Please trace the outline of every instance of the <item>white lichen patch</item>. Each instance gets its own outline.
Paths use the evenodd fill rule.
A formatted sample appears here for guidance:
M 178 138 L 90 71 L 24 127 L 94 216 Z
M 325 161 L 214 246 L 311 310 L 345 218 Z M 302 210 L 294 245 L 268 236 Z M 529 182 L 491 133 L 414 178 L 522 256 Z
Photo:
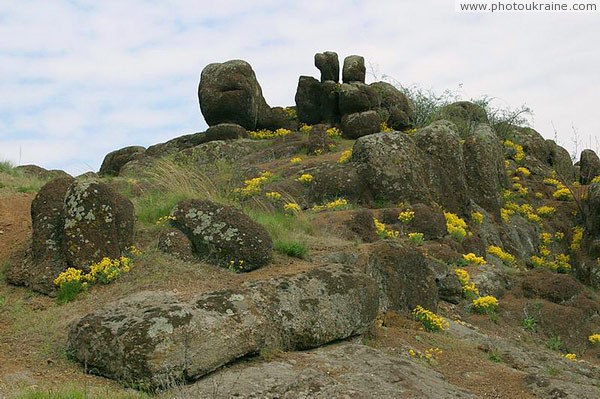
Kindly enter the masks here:
M 152 323 L 153 323 L 150 327 L 147 332 L 148 337 L 153 338 L 160 334 L 165 333 L 169 334 L 173 333 L 174 327 L 170 324 L 168 319 L 164 317 L 157 317 L 152 319 Z

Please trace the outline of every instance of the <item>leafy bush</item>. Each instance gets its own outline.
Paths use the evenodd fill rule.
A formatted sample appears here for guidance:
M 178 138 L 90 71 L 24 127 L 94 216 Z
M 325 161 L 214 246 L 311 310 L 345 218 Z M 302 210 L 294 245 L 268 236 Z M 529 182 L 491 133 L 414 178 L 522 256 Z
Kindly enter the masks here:
M 551 350 L 558 351 L 562 350 L 564 344 L 560 336 L 555 335 L 551 335 L 546 342 L 546 347 Z
M 274 242 L 274 249 L 278 252 L 288 256 L 297 258 L 304 259 L 307 253 L 307 248 L 306 244 L 298 241 L 290 241 L 278 240 Z

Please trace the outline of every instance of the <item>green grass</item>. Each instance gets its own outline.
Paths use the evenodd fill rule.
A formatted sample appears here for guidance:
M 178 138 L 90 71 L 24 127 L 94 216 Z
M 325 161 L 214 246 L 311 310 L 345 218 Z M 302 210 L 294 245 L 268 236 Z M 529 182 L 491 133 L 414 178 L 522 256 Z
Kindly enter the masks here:
M 14 168 L 14 165 L 9 161 L 0 161 L 0 173 L 12 174 L 11 175 L 18 173 L 17 172 Z
M 79 388 L 77 387 L 68 387 L 70 388 L 52 389 L 28 389 L 16 395 L 14 399 L 131 399 L 150 398 L 151 396 L 147 394 L 135 392 L 116 392 L 105 389 Z
M 288 256 L 297 258 L 304 259 L 307 253 L 308 249 L 305 243 L 297 241 L 288 241 L 278 240 L 274 242 L 274 249 L 278 252 Z
M 558 336 L 552 335 L 546 342 L 546 347 L 551 350 L 558 351 L 562 350 L 564 346 L 562 339 Z

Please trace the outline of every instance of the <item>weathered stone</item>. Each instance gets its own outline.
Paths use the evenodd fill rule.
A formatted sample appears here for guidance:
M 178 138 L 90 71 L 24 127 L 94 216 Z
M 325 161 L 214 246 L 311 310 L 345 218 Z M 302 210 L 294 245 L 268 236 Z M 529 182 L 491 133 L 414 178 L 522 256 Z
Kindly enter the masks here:
M 585 287 L 571 276 L 564 274 L 559 274 L 543 268 L 538 268 L 527 272 L 524 276 L 521 285 L 525 296 L 529 298 L 542 298 L 558 304 L 561 304 L 571 300 L 582 292 Z
M 20 171 L 28 175 L 37 177 L 43 180 L 49 180 L 61 177 L 71 177 L 69 174 L 61 170 L 48 170 L 39 166 L 35 165 L 20 165 L 13 168 L 17 171 Z
M 97 310 L 74 323 L 69 330 L 68 347 L 74 357 L 102 375 L 149 390 L 160 389 L 192 381 L 242 356 L 258 352 L 264 348 L 280 348 L 284 350 L 308 349 L 366 332 L 375 318 L 378 306 L 377 285 L 368 276 L 335 266 L 316 269 L 288 278 L 248 283 L 240 288 L 207 293 L 189 301 L 182 301 L 171 294 L 160 292 L 142 292 Z
M 323 123 L 336 124 L 340 122 L 339 99 L 339 84 L 332 81 L 325 81 L 320 84 L 320 89 L 321 93 L 319 102 L 320 106 L 320 118 Z
M 481 123 L 488 123 L 488 118 L 484 109 L 478 105 L 468 101 L 460 101 L 448 105 L 443 108 L 440 113 L 440 119 L 444 119 L 450 121 L 455 124 L 461 137 L 468 137 L 476 126 Z
M 377 241 L 379 239 L 377 235 L 374 222 L 373 213 L 369 210 L 363 208 L 353 213 L 352 217 L 347 223 L 350 230 L 356 234 L 361 241 L 368 243 Z
M 240 125 L 228 123 L 218 124 L 219 125 L 210 126 L 207 130 L 205 134 L 205 138 L 202 143 L 198 143 L 197 145 L 207 142 L 219 140 L 233 140 L 241 138 L 249 138 L 248 133 L 246 129 Z
M 296 108 L 299 122 L 311 125 L 321 122 L 321 97 L 322 93 L 321 86 L 318 80 L 312 77 L 306 76 L 300 76 L 295 97 Z
M 380 132 L 381 119 L 376 111 L 365 111 L 367 112 L 362 112 L 345 115 L 342 117 L 341 124 L 343 135 L 347 138 L 354 139 Z
M 581 184 L 589 184 L 595 177 L 600 176 L 600 159 L 594 151 L 589 149 L 586 149 L 582 151 L 579 164 L 580 168 L 580 180 Z
M 350 84 L 341 84 L 339 88 L 339 111 L 342 116 L 350 114 L 372 110 L 378 108 L 380 99 L 376 89 L 363 83 L 354 82 Z
M 308 154 L 323 154 L 331 151 L 330 147 L 334 144 L 332 139 L 327 133 L 328 125 L 319 124 L 318 125 L 314 125 L 309 133 L 307 148 Z
M 388 200 L 393 202 L 406 201 L 410 203 L 415 202 L 430 203 L 431 197 L 429 189 L 430 183 L 424 160 L 426 156 L 415 144 L 411 137 L 403 133 L 378 133 L 359 138 L 355 143 L 353 149 L 352 161 L 360 177 L 371 191 L 374 199 Z
M 220 266 L 233 268 L 240 271 L 249 271 L 264 266 L 271 260 L 273 244 L 268 232 L 262 226 L 255 222 L 242 212 L 232 207 L 218 204 L 207 200 L 186 200 L 177 204 L 171 214 L 174 218 L 172 225 L 185 233 L 192 243 L 193 251 L 195 255 L 201 258 L 207 258 Z
M 411 119 L 414 112 L 414 106 L 405 94 L 389 83 L 385 82 L 376 82 L 370 84 L 370 87 L 374 88 L 378 95 L 378 108 L 385 110 L 388 115 L 387 120 L 385 121 L 390 128 L 400 131 L 409 128 L 411 125 Z
M 427 155 L 424 159 L 429 176 L 430 188 L 436 195 L 436 201 L 446 209 L 454 212 L 458 212 L 464 209 L 468 203 L 468 199 L 465 165 L 460 137 L 453 129 L 454 125 L 446 121 L 436 121 L 430 125 L 415 132 L 413 136 L 415 144 Z
M 438 291 L 435 274 L 428 261 L 419 250 L 412 246 L 408 246 L 389 241 L 382 241 L 372 245 L 366 272 L 378 282 L 380 291 L 380 298 L 379 302 L 380 310 L 410 311 L 418 305 L 433 311 L 437 310 Z
M 549 165 L 558 173 L 559 177 L 565 181 L 570 182 L 574 181 L 576 175 L 574 166 L 572 161 L 570 155 L 567 150 L 557 144 L 552 140 L 545 140 L 550 150 L 549 153 Z
M 240 125 L 249 130 L 255 130 L 261 114 L 270 110 L 262 94 L 262 90 L 251 66 L 247 62 L 240 60 L 232 60 L 222 63 L 215 63 L 207 65 L 202 71 L 198 91 L 199 102 L 201 111 L 208 125 L 212 126 L 222 123 L 234 123 Z
M 585 225 L 582 249 L 593 259 L 600 257 L 600 183 L 595 183 L 590 186 L 587 199 L 584 201 L 583 206 L 584 210 L 583 215 Z M 596 274 L 598 267 L 592 262 L 591 262 L 590 271 L 596 268 Z M 592 279 L 600 283 L 600 275 Z
M 139 158 L 144 155 L 145 147 L 137 146 L 130 146 L 108 153 L 105 157 L 98 173 L 101 176 L 118 176 L 121 169 L 126 163 Z
M 424 240 L 434 240 L 444 237 L 447 233 L 446 221 L 442 208 L 430 206 L 423 204 L 415 204 L 410 206 L 414 214 L 414 216 L 407 226 L 408 231 L 413 232 L 419 232 L 424 234 Z M 397 222 L 398 213 L 396 213 L 395 217 Z
M 364 57 L 356 55 L 350 55 L 345 58 L 344 61 L 342 73 L 342 77 L 343 83 L 358 82 L 364 83 L 365 81 L 366 70 L 364 62 Z
M 499 194 L 506 185 L 506 173 L 504 165 L 503 149 L 502 145 L 494 133 L 488 125 L 484 124 L 479 124 L 474 128 L 473 132 L 465 141 L 463 146 L 466 177 L 468 188 L 469 197 L 482 207 L 494 214 L 499 214 L 500 202 Z
M 339 82 L 339 62 L 337 53 L 328 51 L 322 53 L 317 53 L 314 58 L 315 66 L 320 70 L 321 74 L 321 82 L 330 81 Z
M 159 233 L 158 242 L 158 248 L 164 253 L 185 261 L 190 261 L 194 259 L 191 242 L 183 232 L 175 228 L 165 228 Z
M 439 299 L 450 303 L 457 304 L 462 300 L 463 296 L 463 291 L 462 286 L 455 272 L 453 271 L 449 271 L 444 275 L 440 278 L 437 279 L 437 283 L 439 295 Z
M 365 199 L 366 188 L 364 183 L 353 168 L 350 168 L 346 165 L 341 165 L 337 163 L 328 163 L 322 162 L 312 173 L 314 177 L 308 193 L 308 199 L 311 203 L 320 204 L 340 198 L 344 198 L 353 203 L 358 202 Z
M 87 268 L 92 263 L 98 261 L 104 257 L 113 258 L 119 258 L 125 250 L 133 244 L 134 210 L 133 205 L 130 200 L 120 194 L 107 185 L 94 180 L 80 181 L 75 180 L 66 192 L 64 203 L 64 249 L 68 266 L 83 269 Z

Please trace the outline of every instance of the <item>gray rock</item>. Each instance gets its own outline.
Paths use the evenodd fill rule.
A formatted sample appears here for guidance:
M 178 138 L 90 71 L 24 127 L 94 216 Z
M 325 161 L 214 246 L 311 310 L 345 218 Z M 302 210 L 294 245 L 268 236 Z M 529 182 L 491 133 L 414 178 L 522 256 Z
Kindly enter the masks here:
M 140 146 L 130 146 L 108 153 L 105 157 L 98 173 L 101 176 L 118 176 L 121 169 L 126 163 L 139 158 L 143 156 L 146 149 Z
M 437 121 L 413 134 L 414 142 L 427 156 L 424 158 L 429 176 L 430 188 L 435 194 L 436 201 L 446 209 L 456 213 L 464 209 L 468 202 L 465 163 L 459 135 L 453 130 L 454 125 L 446 121 Z
M 27 175 L 34 176 L 39 178 L 43 180 L 49 180 L 61 177 L 71 177 L 69 174 L 61 170 L 48 170 L 39 166 L 35 165 L 19 165 L 14 168 L 14 170 L 19 171 Z
M 325 81 L 320 84 L 320 98 L 319 102 L 320 106 L 320 118 L 323 123 L 336 124 L 340 122 L 339 99 L 339 84 L 332 81 Z
M 343 83 L 358 82 L 365 83 L 366 67 L 365 69 L 364 59 L 362 56 L 354 55 L 350 55 L 345 58 L 344 61 L 342 73 L 342 79 Z
M 404 130 L 411 126 L 411 119 L 414 112 L 414 107 L 412 103 L 405 94 L 389 83 L 385 82 L 376 82 L 369 85 L 375 89 L 379 97 L 377 106 L 387 112 L 388 116 L 386 123 L 391 128 L 399 131 Z
M 600 175 L 600 159 L 594 151 L 589 149 L 584 149 L 581 154 L 579 163 L 580 167 L 580 180 L 581 184 L 590 184 L 593 178 Z
M 469 197 L 482 207 L 496 215 L 499 214 L 499 210 L 501 201 L 499 196 L 506 184 L 506 173 L 504 165 L 503 148 L 501 143 L 488 125 L 484 124 L 479 124 L 474 128 L 473 132 L 464 142 L 463 147 L 466 177 L 468 188 Z
M 364 181 L 366 186 L 371 190 L 373 198 L 398 202 L 402 201 L 413 202 L 430 203 L 431 198 L 429 178 L 426 168 L 426 156 L 416 145 L 409 135 L 402 133 L 378 133 L 359 138 L 354 144 L 352 160 L 360 178 Z
M 322 93 L 321 86 L 318 80 L 312 77 L 306 76 L 300 76 L 295 97 L 296 108 L 299 122 L 311 125 L 321 122 L 321 97 Z
M 246 129 L 240 125 L 228 123 L 223 123 L 217 125 L 211 126 L 207 129 L 203 143 L 212 141 L 221 140 L 235 140 L 241 138 L 249 138 L 248 133 Z
M 418 305 L 433 311 L 437 310 L 438 289 L 436 282 L 436 276 L 428 261 L 420 251 L 413 246 L 403 245 L 397 242 L 387 241 L 381 241 L 372 245 L 368 260 L 367 273 L 379 283 L 380 297 L 379 304 L 382 311 L 392 310 L 397 311 L 410 311 Z
M 488 123 L 488 118 L 484 109 L 478 105 L 468 101 L 460 101 L 448 105 L 443 108 L 440 113 L 440 119 L 444 119 L 450 121 L 456 125 L 460 136 L 466 138 L 471 134 L 476 126 L 481 123 Z
M 232 207 L 205 200 L 186 200 L 178 203 L 173 210 L 171 214 L 174 218 L 172 225 L 186 234 L 192 244 L 194 254 L 203 259 L 207 259 L 223 267 L 230 268 L 240 271 L 250 271 L 265 265 L 271 260 L 273 247 L 272 239 L 264 227 L 255 222 L 242 212 Z
M 159 233 L 158 240 L 158 248 L 164 253 L 185 261 L 192 261 L 194 258 L 191 241 L 188 238 L 183 232 L 175 228 L 165 228 Z
M 354 139 L 380 132 L 381 119 L 376 111 L 367 111 L 344 115 L 341 121 L 341 126 L 343 134 L 346 138 Z
M 592 259 L 600 258 L 600 183 L 595 183 L 590 186 L 587 200 L 584 201 L 583 206 L 584 210 L 583 215 L 585 227 L 582 248 Z M 593 262 L 591 262 L 592 264 L 591 268 L 594 269 Z
M 557 144 L 552 140 L 546 140 L 549 149 L 549 156 L 548 160 L 549 164 L 557 173 L 561 179 L 567 182 L 573 182 L 576 176 L 575 169 L 572 161 L 570 155 L 567 150 Z
M 321 82 L 330 81 L 339 82 L 339 62 L 337 53 L 328 51 L 322 53 L 316 53 L 314 59 L 315 65 L 321 73 Z
M 345 83 L 340 85 L 339 90 L 339 111 L 342 116 L 350 114 L 372 110 L 378 108 L 380 99 L 376 89 L 363 83 L 355 82 L 349 84 Z
M 239 364 L 227 369 L 221 370 L 194 384 L 183 388 L 174 395 L 174 399 L 210 397 L 216 399 L 234 398 L 296 399 L 300 398 L 307 399 L 352 398 L 362 399 L 373 398 L 465 398 L 475 398 L 471 394 L 447 382 L 441 374 L 413 359 L 399 357 L 371 347 L 354 343 L 339 343 L 307 352 L 285 354 L 285 356 L 270 362 L 254 362 L 249 364 Z M 302 367 L 309 364 L 310 368 Z
M 198 91 L 199 102 L 201 111 L 208 125 L 212 126 L 222 123 L 234 123 L 240 125 L 249 130 L 255 130 L 261 114 L 269 112 L 270 108 L 262 95 L 262 91 L 252 67 L 247 62 L 240 60 L 232 60 L 222 63 L 215 63 L 207 65 L 202 71 Z
M 97 310 L 72 324 L 68 339 L 68 348 L 75 358 L 100 374 L 148 390 L 162 389 L 192 381 L 242 356 L 258 352 L 264 348 L 289 350 L 313 348 L 334 341 L 364 333 L 370 327 L 377 314 L 377 288 L 374 282 L 366 276 L 337 266 L 312 270 L 287 279 L 276 279 L 249 283 L 238 289 L 206 293 L 190 301 L 182 301 L 171 294 L 160 292 L 142 292 Z

